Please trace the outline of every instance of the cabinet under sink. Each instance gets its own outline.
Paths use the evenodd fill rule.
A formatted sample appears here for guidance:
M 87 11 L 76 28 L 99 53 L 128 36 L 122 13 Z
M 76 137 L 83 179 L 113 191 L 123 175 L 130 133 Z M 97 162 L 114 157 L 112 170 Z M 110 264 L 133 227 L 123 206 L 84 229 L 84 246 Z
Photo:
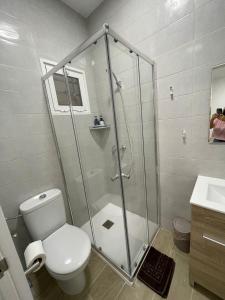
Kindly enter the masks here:
M 225 180 L 214 178 L 199 176 L 196 183 L 191 199 L 192 218 L 191 233 L 190 265 L 190 282 L 192 286 L 196 282 L 211 291 L 223 299 L 225 299 L 225 200 Z

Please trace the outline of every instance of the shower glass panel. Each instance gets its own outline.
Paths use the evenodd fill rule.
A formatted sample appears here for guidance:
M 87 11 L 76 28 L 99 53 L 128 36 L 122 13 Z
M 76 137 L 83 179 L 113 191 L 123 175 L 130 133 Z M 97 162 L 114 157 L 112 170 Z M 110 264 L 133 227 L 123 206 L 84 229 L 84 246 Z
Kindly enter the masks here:
M 123 183 L 128 229 L 128 235 L 130 248 L 131 262 L 131 270 L 134 271 L 148 245 L 148 232 L 146 214 L 146 190 L 145 173 L 144 156 L 142 108 L 140 98 L 139 74 L 138 63 L 138 56 L 115 39 L 109 37 L 111 65 L 113 76 L 113 87 L 116 111 L 121 165 L 121 171 L 123 175 Z M 116 181 L 111 182 L 112 188 Z
M 102 38 L 71 61 L 71 67 L 76 69 L 81 70 L 85 73 L 90 107 L 90 113 L 86 114 L 80 114 L 71 109 L 74 124 L 78 141 L 85 188 L 91 219 L 80 226 L 91 236 L 90 227 L 89 225 L 91 221 L 95 242 L 95 247 L 100 250 L 103 254 L 115 264 L 123 269 L 128 273 L 129 269 L 127 258 L 127 253 L 122 206 L 121 187 L 120 180 L 111 181 L 114 176 L 120 172 L 114 167 L 118 165 L 118 160 L 116 148 L 116 144 L 115 127 L 113 115 L 112 101 L 110 91 L 106 51 L 104 38 Z M 102 127 L 94 127 L 94 117 L 102 115 L 106 125 Z
M 148 213 L 149 237 L 151 241 L 158 227 L 159 221 L 159 209 L 157 191 L 158 182 L 157 173 L 157 165 L 156 161 L 157 155 L 155 128 L 154 93 L 154 89 L 153 66 L 145 61 L 139 56 L 139 65 L 138 63 L 140 78 L 140 82 L 141 100 L 142 108 L 143 130 L 144 152 L 145 163 L 147 195 Z
M 67 210 L 68 216 L 70 211 L 72 215 L 72 221 L 78 226 L 80 226 L 89 220 L 88 210 L 83 183 L 81 179 L 81 171 L 78 151 L 77 150 L 77 143 L 70 109 L 70 105 L 66 83 L 66 79 L 64 73 L 64 69 L 60 69 L 46 80 L 46 85 L 47 103 L 49 107 L 51 121 L 53 126 L 53 133 L 56 139 L 56 144 L 60 157 L 63 168 L 63 173 L 66 183 L 65 188 L 61 187 L 62 191 L 64 191 L 64 196 L 69 198 L 68 202 L 70 206 Z M 52 68 L 52 64 L 45 64 L 46 71 Z M 90 237 L 93 242 L 92 236 L 90 236 Z

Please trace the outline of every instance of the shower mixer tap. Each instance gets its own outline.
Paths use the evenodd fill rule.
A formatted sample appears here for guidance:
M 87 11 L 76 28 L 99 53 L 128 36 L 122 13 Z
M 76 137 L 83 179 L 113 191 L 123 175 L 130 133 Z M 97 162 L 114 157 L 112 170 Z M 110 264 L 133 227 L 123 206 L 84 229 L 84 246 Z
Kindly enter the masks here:
M 130 179 L 130 174 L 121 173 L 121 177 L 128 179 Z M 118 179 L 119 179 L 120 175 L 119 177 L 119 174 L 114 175 L 116 176 L 111 177 L 111 180 L 114 181 Z
M 111 180 L 114 181 L 120 178 L 119 174 L 117 172 L 112 178 L 111 176 Z M 112 155 L 114 156 L 116 153 L 117 149 L 116 145 L 113 145 L 112 148 Z M 128 179 L 130 179 L 130 174 L 121 173 L 121 177 Z M 122 150 L 123 154 L 126 150 L 126 145 L 122 145 L 119 149 L 119 152 L 121 152 Z

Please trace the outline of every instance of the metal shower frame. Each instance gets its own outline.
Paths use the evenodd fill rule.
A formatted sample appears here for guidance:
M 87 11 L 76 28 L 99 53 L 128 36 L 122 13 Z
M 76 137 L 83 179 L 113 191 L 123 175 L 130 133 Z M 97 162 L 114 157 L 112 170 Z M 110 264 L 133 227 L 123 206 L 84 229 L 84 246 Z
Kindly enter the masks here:
M 48 98 L 46 88 L 45 81 L 56 72 L 63 69 L 67 85 L 68 83 L 68 78 L 65 70 L 65 66 L 80 54 L 101 38 L 105 36 L 105 42 L 106 48 L 108 69 L 110 70 L 109 75 L 110 92 L 112 101 L 112 108 L 113 112 L 118 161 L 120 173 L 119 175 L 121 192 L 124 227 L 128 266 L 128 273 L 124 272 L 125 277 L 130 281 L 133 275 L 131 268 L 131 259 L 128 232 L 125 198 L 124 194 L 123 181 L 121 174 L 121 165 L 119 149 L 119 142 L 116 118 L 116 113 L 115 100 L 113 88 L 112 68 L 111 67 L 110 50 L 108 38 L 109 35 L 152 66 L 153 96 L 154 122 L 155 153 L 156 176 L 157 194 L 157 222 L 159 226 L 161 222 L 160 217 L 160 201 L 159 178 L 158 172 L 159 168 L 158 163 L 158 149 L 157 138 L 158 134 L 157 129 L 157 120 L 156 115 L 157 111 L 156 102 L 156 63 L 125 40 L 118 34 L 110 28 L 108 24 L 104 24 L 101 29 L 86 40 L 79 46 L 72 51 L 62 60 L 43 76 L 42 77 L 44 92 L 47 99 Z M 47 105 L 48 105 L 49 115 L 51 123 L 58 156 L 63 177 L 67 199 L 72 221 L 74 223 L 73 213 L 72 213 L 69 196 L 67 188 L 66 180 L 56 134 L 49 104 L 46 98 Z M 148 209 L 147 194 L 145 194 L 146 210 L 146 219 L 147 225 L 148 245 L 151 241 L 149 239 L 148 214 Z M 120 272 L 122 271 L 118 266 L 95 247 L 96 250 Z M 95 240 L 92 222 L 89 206 L 87 198 L 86 201 L 90 221 L 93 240 Z M 139 87 L 139 97 L 141 102 L 140 72 L 140 63 L 138 59 Z M 147 193 L 146 184 L 145 155 L 144 154 L 144 139 L 143 142 L 144 169 L 145 175 L 145 191 Z M 78 154 L 80 153 L 79 144 L 76 138 L 76 143 Z M 83 174 L 83 168 L 80 160 L 81 173 Z M 71 105 L 70 95 L 68 95 L 69 101 Z M 84 191 L 85 189 L 85 184 L 83 181 Z M 142 129 L 142 139 L 143 137 L 143 127 Z M 74 129 L 76 134 L 76 125 Z M 142 108 L 141 110 L 141 118 L 142 116 Z

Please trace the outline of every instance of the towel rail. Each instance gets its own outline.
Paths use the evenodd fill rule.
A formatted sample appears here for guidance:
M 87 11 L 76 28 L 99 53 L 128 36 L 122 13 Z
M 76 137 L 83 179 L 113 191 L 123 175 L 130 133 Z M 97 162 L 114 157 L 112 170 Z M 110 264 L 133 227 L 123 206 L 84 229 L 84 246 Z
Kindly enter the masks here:
M 10 221 L 15 220 L 23 216 L 21 215 L 23 214 L 18 214 L 18 215 L 11 217 L 5 217 L 6 221 Z
M 41 261 L 37 260 L 33 265 L 25 270 L 25 276 L 27 276 L 36 271 L 40 265 L 41 263 Z

